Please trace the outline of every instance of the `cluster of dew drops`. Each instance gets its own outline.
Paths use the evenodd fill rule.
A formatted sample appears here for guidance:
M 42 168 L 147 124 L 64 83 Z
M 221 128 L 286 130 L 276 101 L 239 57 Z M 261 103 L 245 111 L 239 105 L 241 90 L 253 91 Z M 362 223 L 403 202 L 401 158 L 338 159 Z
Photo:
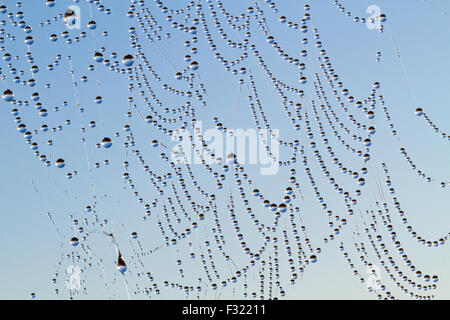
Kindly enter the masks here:
M 300 16 L 284 15 L 271 0 L 256 1 L 237 16 L 232 14 L 225 1 L 213 0 L 177 1 L 136 0 L 116 2 L 96 0 L 74 0 L 72 4 L 81 7 L 82 15 L 62 0 L 41 0 L 30 3 L 3 1 L 0 7 L 2 66 L 3 106 L 9 106 L 18 131 L 42 165 L 65 175 L 69 185 L 83 169 L 92 177 L 88 187 L 94 200 L 71 215 L 71 234 L 64 233 L 55 221 L 55 211 L 47 216 L 62 238 L 61 255 L 53 281 L 56 297 L 82 298 L 92 291 L 89 282 L 81 280 L 81 287 L 67 288 L 65 266 L 72 263 L 80 267 L 82 276 L 91 272 L 97 274 L 107 290 L 122 280 L 129 298 L 172 298 L 177 291 L 193 299 L 228 297 L 278 299 L 289 295 L 330 244 L 336 243 L 356 281 L 378 299 L 433 299 L 439 277 L 419 269 L 408 255 L 397 232 L 402 227 L 424 247 L 441 247 L 447 244 L 448 234 L 427 240 L 410 224 L 397 196 L 387 162 L 373 163 L 371 151 L 378 126 L 384 126 L 382 112 L 393 137 L 400 135 L 393 125 L 379 82 L 375 82 L 367 97 L 358 99 L 345 86 L 333 64 L 315 23 L 312 2 L 298 1 Z M 218 74 L 215 83 L 202 83 L 201 72 L 209 66 L 198 58 L 200 52 L 212 56 L 224 74 L 232 74 L 247 101 L 240 101 L 240 108 L 248 108 L 252 127 L 268 130 L 270 138 L 283 150 L 278 166 L 289 176 L 277 186 L 282 199 L 279 204 L 265 185 L 258 185 L 247 165 L 240 163 L 234 153 L 227 154 L 224 159 L 211 150 L 196 126 L 199 121 L 213 121 L 215 128 L 227 135 L 233 135 L 233 124 L 205 111 L 216 103 L 206 88 L 220 85 L 222 75 Z M 109 226 L 107 213 L 97 209 L 100 200 L 98 182 L 92 176 L 94 170 L 122 161 L 124 152 L 123 173 L 111 172 L 112 181 L 125 185 L 126 196 L 138 201 L 143 213 L 142 222 L 156 229 L 149 242 L 132 230 L 127 239 L 116 234 Z M 101 69 L 128 80 L 128 91 L 110 112 L 127 113 L 122 130 L 92 142 L 91 132 L 103 124 L 100 111 L 97 118 L 86 118 L 86 110 L 102 107 L 109 78 L 96 78 L 94 70 Z M 81 121 L 80 142 L 84 146 L 87 168 L 73 168 L 48 136 L 61 136 L 78 115 Z M 288 119 L 294 140 L 273 135 L 275 121 L 263 99 L 268 83 L 279 98 L 278 116 Z M 55 70 L 64 70 L 74 93 L 72 97 L 60 97 L 63 105 L 51 108 L 46 101 L 53 84 L 63 80 L 51 76 Z M 118 16 L 125 16 L 128 22 L 129 44 L 118 43 L 116 49 L 102 47 L 102 39 L 115 36 L 108 29 Z M 322 238 L 303 221 L 305 203 L 318 201 L 317 213 L 328 219 L 326 235 Z M 114 261 L 106 261 L 96 253 L 91 243 L 94 233 L 108 238 L 115 247 Z M 384 173 L 376 183 L 378 194 L 374 204 L 359 203 L 369 184 L 369 171 L 376 167 Z M 277 56 L 277 61 L 295 71 L 298 81 L 292 82 L 263 60 L 268 51 Z M 177 274 L 159 274 L 156 269 L 175 263 L 169 258 L 165 262 L 157 255 L 169 250 L 176 253 Z M 450 184 L 428 176 L 418 169 L 403 145 L 399 150 L 411 167 L 428 183 L 438 182 L 444 189 Z M 28 24 L 34 6 L 54 17 L 32 26 Z M 188 142 L 198 159 L 198 164 L 190 164 L 181 143 L 171 150 L 173 141 Z M 447 141 L 450 137 L 431 121 L 420 106 L 414 111 Z M 74 117 L 52 127 L 57 111 L 68 108 Z M 37 46 L 46 47 L 47 57 L 56 56 L 54 62 L 36 60 L 33 53 Z M 367 285 L 374 275 L 365 271 L 374 265 L 381 266 L 383 276 L 373 285 Z M 103 153 L 113 158 L 92 162 L 103 149 L 121 150 L 120 157 L 112 153 Z M 83 86 L 93 86 L 98 93 L 89 98 L 79 93 Z M 59 52 L 75 46 L 84 53 L 64 56 Z M 288 30 L 296 35 L 287 42 L 277 37 Z M 347 16 L 353 16 L 337 1 L 328 1 Z M 377 17 L 381 34 L 388 17 L 383 14 Z M 143 175 L 147 177 L 145 186 L 136 185 L 134 180 Z M 82 70 L 74 67 L 77 60 L 90 61 Z M 177 107 L 168 107 L 167 95 L 179 102 Z M 273 156 L 269 139 L 263 140 L 267 154 Z M 289 47 L 290 41 L 303 47 L 299 52 Z M 355 16 L 352 20 L 358 24 L 367 23 L 366 19 Z M 134 129 L 145 125 L 146 134 L 137 133 Z M 36 29 L 48 38 L 35 37 Z M 351 233 L 351 243 L 342 236 Z M 346 209 L 334 208 L 337 201 Z M 381 61 L 381 51 L 376 53 L 377 61 Z M 173 52 L 166 52 L 168 44 Z

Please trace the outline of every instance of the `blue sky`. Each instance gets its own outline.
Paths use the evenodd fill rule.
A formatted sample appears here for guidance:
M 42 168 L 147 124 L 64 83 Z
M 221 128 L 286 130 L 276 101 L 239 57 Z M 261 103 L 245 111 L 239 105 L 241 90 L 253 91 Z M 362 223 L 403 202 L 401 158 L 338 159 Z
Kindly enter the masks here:
M 32 92 L 39 91 L 43 105 L 50 111 L 47 118 L 40 117 L 33 104 L 20 107 L 20 116 L 29 129 L 39 129 L 44 122 L 51 128 L 61 125 L 64 130 L 37 134 L 40 148 L 52 161 L 63 157 L 67 163 L 64 169 L 43 166 L 16 128 L 10 105 L 2 101 L 0 130 L 4 182 L 0 185 L 3 203 L 0 248 L 3 256 L 0 277 L 0 299 L 27 299 L 32 291 L 40 299 L 65 299 L 69 296 L 63 271 L 74 262 L 66 256 L 80 257 L 76 264 L 87 268 L 82 277 L 84 293 L 76 293 L 75 298 L 92 299 L 127 299 L 121 274 L 115 269 L 115 245 L 100 232 L 103 219 L 109 220 L 104 230 L 113 231 L 130 270 L 126 275 L 132 298 L 149 298 L 144 294 L 132 295 L 136 291 L 152 286 L 145 274 L 150 271 L 161 290 L 161 295 L 150 294 L 151 298 L 184 299 L 186 295 L 180 290 L 161 287 L 164 280 L 195 285 L 202 266 L 199 260 L 189 261 L 187 240 L 166 248 L 156 221 L 164 216 L 160 204 L 144 222 L 145 211 L 123 179 L 123 161 L 128 160 L 136 189 L 147 203 L 165 200 L 154 191 L 137 159 L 122 147 L 126 134 L 122 129 L 129 120 L 139 150 L 150 167 L 161 175 L 169 170 L 167 163 L 159 158 L 162 148 L 151 148 L 150 143 L 155 139 L 169 146 L 173 144 L 168 137 L 142 121 L 133 109 L 132 118 L 127 118 L 129 92 L 127 75 L 117 74 L 92 59 L 94 52 L 105 47 L 105 57 L 116 51 L 119 62 L 125 54 L 136 52 L 129 45 L 129 28 L 133 21 L 125 16 L 130 2 L 103 1 L 104 6 L 113 10 L 109 16 L 93 7 L 91 18 L 97 22 L 94 42 L 86 23 L 91 19 L 88 2 L 80 1 L 82 29 L 69 31 L 71 39 L 86 30 L 88 36 L 78 43 L 66 44 L 60 35 L 66 29 L 61 19 L 39 28 L 39 23 L 63 13 L 71 1 L 58 1 L 51 9 L 42 1 L 22 1 L 26 23 L 32 26 L 35 43 L 30 47 L 36 63 L 40 68 L 35 89 L 12 83 L 6 61 L 0 61 L 2 72 L 1 88 L 14 90 L 16 99 L 29 100 Z M 399 200 L 411 226 L 427 239 L 438 239 L 449 233 L 449 188 L 440 188 L 439 181 L 447 181 L 450 175 L 448 142 L 432 130 L 424 120 L 413 114 L 420 105 L 442 131 L 450 132 L 447 121 L 450 117 L 448 83 L 450 46 L 447 40 L 449 33 L 448 1 L 347 1 L 341 3 L 352 13 L 350 18 L 338 11 L 332 1 L 310 1 L 311 11 L 323 44 L 340 79 L 356 98 L 362 100 L 368 96 L 374 82 L 379 80 L 384 98 L 399 138 L 392 136 L 379 103 L 374 123 L 378 131 L 374 136 L 368 175 L 358 207 L 363 211 L 373 209 L 378 195 L 375 180 L 383 179 L 382 162 L 387 164 Z M 318 262 L 308 268 L 294 286 L 289 284 L 288 258 L 280 248 L 280 272 L 287 299 L 376 299 L 352 273 L 339 250 L 341 240 L 356 265 L 360 255 L 354 250 L 352 232 L 363 225 L 357 214 L 346 217 L 349 222 L 336 240 L 324 245 L 321 240 L 329 234 L 328 222 L 315 198 L 300 160 L 297 169 L 303 200 L 297 199 L 295 205 L 301 208 L 301 218 L 313 247 L 322 249 Z M 214 57 L 203 37 L 203 32 L 199 26 L 199 53 L 194 57 L 201 64 L 198 73 L 207 90 L 206 108 L 196 103 L 197 116 L 205 128 L 214 126 L 213 117 L 218 116 L 227 128 L 249 128 L 254 126 L 245 87 L 241 94 L 238 109 L 239 77 L 227 72 Z M 158 42 L 158 47 L 141 37 L 142 48 L 155 71 L 162 76 L 162 82 L 178 88 L 182 86 L 174 77 L 175 73 L 167 58 L 179 71 L 187 66 L 182 57 L 191 49 L 183 46 L 188 34 L 173 30 L 153 1 L 146 2 L 155 18 L 172 37 Z M 429 248 L 419 244 L 408 235 L 399 217 L 391 210 L 393 223 L 403 247 L 417 268 L 431 275 L 440 275 L 439 288 L 431 292 L 439 299 L 450 299 L 450 289 L 448 245 Z M 280 138 L 288 141 L 300 138 L 286 118 L 278 95 L 250 52 L 244 64 L 254 75 L 266 115 L 273 127 L 280 129 Z M 279 16 L 285 15 L 288 20 L 299 21 L 304 14 L 303 1 L 281 0 L 277 2 L 279 12 L 275 13 L 261 0 L 271 33 L 288 54 L 296 56 L 302 48 L 303 35 L 278 23 Z M 231 176 L 222 190 L 215 190 L 214 179 L 200 166 L 192 166 L 201 187 L 216 193 L 218 210 L 228 245 L 227 249 L 237 266 L 249 264 L 236 239 L 226 206 L 228 190 L 233 190 L 235 201 L 239 203 L 239 194 Z M 290 168 L 282 168 L 276 176 L 258 176 L 257 166 L 246 168 L 254 183 L 245 190 L 257 218 L 270 225 L 270 214 L 250 195 L 256 186 L 275 203 L 282 202 Z M 298 87 L 298 70 L 281 59 L 270 45 L 253 19 L 251 39 L 275 76 Z M 23 30 L 6 23 L 4 32 L 16 35 L 17 41 L 4 40 L 4 51 L 21 57 L 10 62 L 28 78 L 30 64 L 26 62 Z M 367 17 L 366 8 L 373 4 L 379 5 L 388 18 L 384 33 L 367 29 L 364 24 L 353 22 L 352 16 Z M 329 206 L 342 217 L 346 215 L 344 202 L 327 183 L 317 167 L 310 164 L 322 194 Z M 90 235 L 84 243 L 90 250 L 70 246 L 69 239 L 77 234 L 72 222 L 75 218 L 81 221 L 88 218 Z M 214 218 L 209 215 L 192 235 L 192 241 L 196 246 L 206 240 L 214 241 Z M 202 290 L 201 298 L 241 298 L 243 290 L 241 278 L 237 284 L 215 292 Z M 148 73 L 150 81 L 164 105 L 170 108 L 182 105 L 185 99 L 168 94 Z M 426 183 L 410 168 L 398 151 L 404 146 L 418 167 L 439 182 Z M 330 134 L 330 143 L 349 168 L 362 166 L 361 160 L 348 153 Z M 239 216 L 239 221 L 248 243 L 258 243 L 260 238 L 248 218 Z M 239 56 L 239 50 L 226 47 L 207 17 L 220 53 L 232 60 Z M 86 110 L 80 117 L 76 104 L 67 55 L 72 57 L 81 105 Z M 231 14 L 239 15 L 255 4 L 249 1 L 225 3 Z M 85 126 L 90 163 L 100 162 L 100 167 L 89 174 L 80 126 Z M 230 265 L 214 250 L 218 272 L 228 277 Z M 396 297 L 405 298 L 386 274 L 382 272 L 381 279 Z M 310 29 L 308 68 L 305 73 L 312 78 L 314 53 Z M 249 292 L 259 290 L 258 271 L 249 272 Z M 93 183 L 99 222 L 84 210 L 94 202 L 91 183 Z M 109 150 L 94 146 L 105 136 L 112 137 L 113 145 Z M 130 239 L 131 232 L 137 232 L 145 253 L 160 248 L 141 257 L 138 241 Z M 46 69 L 59 53 L 63 58 L 52 72 Z M 307 99 L 313 93 L 309 82 L 301 103 L 308 107 Z M 179 277 L 177 259 L 183 259 L 184 280 Z M 380 228 L 390 251 L 395 251 L 384 228 Z M 339 116 L 345 116 L 330 93 L 330 100 Z M 170 7 L 183 8 L 187 1 L 170 1 Z M 352 191 L 356 188 L 346 176 L 341 182 Z M 3 1 L 12 12 L 16 13 L 15 1 Z M 236 32 L 223 22 L 223 27 L 232 39 Z M 372 264 L 378 263 L 365 237 Z M 51 33 L 59 34 L 56 43 L 48 40 Z M 305 139 L 309 161 L 315 161 Z M 104 97 L 101 105 L 93 102 L 97 95 Z M 74 171 L 78 173 L 70 181 L 65 174 Z M 86 126 L 92 119 L 98 124 L 94 129 Z M 243 212 L 245 207 L 237 203 L 236 212 Z M 87 84 L 78 81 L 83 75 L 88 77 Z M 145 107 L 141 100 L 137 106 L 144 113 Z M 382 53 L 380 62 L 375 61 L 378 50 Z M 282 228 L 290 229 L 287 217 Z M 48 139 L 54 140 L 52 146 L 44 145 Z M 89 64 L 95 65 L 95 71 L 88 71 Z M 404 66 L 411 84 L 407 81 L 401 62 Z M 366 267 L 359 264 L 360 272 L 365 273 Z M 393 43 L 397 46 L 401 61 L 396 54 Z M 51 283 L 58 271 L 57 284 Z M 391 253 L 396 260 L 401 260 L 397 253 Z M 291 154 L 282 150 L 281 158 Z M 61 111 L 52 111 L 56 105 Z M 193 186 L 187 188 L 195 194 Z M 325 149 L 320 152 L 327 158 Z M 0 19 L 8 19 L 4 13 Z

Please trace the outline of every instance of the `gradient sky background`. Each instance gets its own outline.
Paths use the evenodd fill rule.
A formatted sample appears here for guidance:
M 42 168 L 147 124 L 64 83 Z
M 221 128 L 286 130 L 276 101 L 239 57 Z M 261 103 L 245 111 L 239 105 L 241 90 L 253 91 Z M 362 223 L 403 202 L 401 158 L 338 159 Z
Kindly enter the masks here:
M 56 0 L 56 7 L 48 8 L 43 1 L 23 0 L 23 9 L 27 23 L 33 27 L 32 53 L 40 69 L 37 89 L 11 83 L 11 77 L 1 81 L 1 89 L 11 88 L 17 99 L 27 100 L 34 91 L 40 91 L 42 101 L 49 110 L 60 105 L 60 111 L 42 119 L 31 104 L 20 115 L 29 128 L 38 129 L 44 121 L 50 127 L 62 125 L 63 131 L 36 135 L 41 147 L 53 162 L 60 157 L 67 161 L 65 169 L 43 166 L 17 131 L 10 105 L 2 101 L 0 111 L 0 161 L 4 169 L 0 192 L 2 201 L 0 243 L 0 299 L 28 299 L 32 291 L 40 299 L 65 299 L 69 296 L 64 283 L 64 269 L 71 264 L 61 256 L 72 252 L 68 239 L 75 235 L 69 214 L 83 220 L 85 206 L 93 204 L 90 183 L 80 132 L 80 118 L 77 111 L 66 55 L 73 56 L 76 77 L 88 76 L 88 82 L 79 86 L 81 105 L 86 106 L 83 121 L 96 120 L 97 128 L 86 128 L 91 162 L 110 160 L 111 164 L 92 171 L 98 201 L 97 212 L 113 226 L 129 268 L 133 267 L 131 232 L 138 232 L 140 241 L 147 250 L 164 243 L 152 217 L 142 222 L 144 211 L 122 179 L 125 150 L 121 147 L 125 134 L 122 129 L 126 120 L 128 89 L 127 76 L 113 73 L 99 64 L 92 73 L 86 66 L 94 63 L 91 36 L 67 46 L 61 37 L 54 43 L 49 40 L 50 33 L 60 34 L 66 29 L 61 20 L 41 28 L 38 24 L 63 12 L 73 1 Z M 439 181 L 447 181 L 450 174 L 448 141 L 441 138 L 420 118 L 413 113 L 419 105 L 443 131 L 449 132 L 450 100 L 449 64 L 450 48 L 450 3 L 446 1 L 402 1 L 346 0 L 342 4 L 354 15 L 367 18 L 366 8 L 372 4 L 379 5 L 388 18 L 385 33 L 372 31 L 339 12 L 332 1 L 310 1 L 312 13 L 328 55 L 345 86 L 361 99 L 368 96 L 374 82 L 378 80 L 393 121 L 400 134 L 400 142 L 393 138 L 378 104 L 372 165 L 382 177 L 381 162 L 387 163 L 400 201 L 411 226 L 426 238 L 435 240 L 445 236 L 450 229 L 448 188 L 441 189 L 438 183 L 426 183 L 411 170 L 398 151 L 400 147 L 405 147 L 419 168 Z M 305 200 L 301 204 L 302 217 L 314 246 L 324 249 L 318 260 L 294 286 L 284 285 L 288 299 L 372 299 L 376 298 L 352 273 L 338 249 L 340 240 L 344 242 L 352 260 L 357 262 L 358 256 L 352 247 L 352 235 L 358 216 L 348 217 L 349 225 L 338 239 L 324 246 L 321 240 L 328 235 L 327 219 L 323 216 L 307 182 L 303 179 Z M 229 128 L 252 128 L 253 123 L 244 92 L 236 115 L 236 103 L 239 91 L 238 78 L 226 72 L 213 57 L 201 32 L 198 57 L 201 78 L 208 91 L 208 106 L 197 113 L 205 128 L 212 127 L 215 115 Z M 440 277 L 439 288 L 432 293 L 439 299 L 450 299 L 450 254 L 448 245 L 428 248 L 419 244 L 408 235 L 397 216 L 392 219 L 403 246 L 418 269 Z M 89 244 L 97 256 L 103 259 L 105 269 L 102 274 L 109 287 L 99 277 L 99 266 L 82 276 L 88 293 L 77 298 L 102 299 L 113 298 L 126 299 L 126 293 L 114 265 L 114 245 L 102 234 L 90 234 Z M 106 47 L 105 56 L 117 51 L 119 58 L 133 51 L 129 46 L 128 31 L 131 22 L 125 15 L 130 1 L 103 0 L 103 4 L 112 10 L 110 17 L 93 9 L 93 18 L 97 22 L 96 45 Z M 301 35 L 279 24 L 278 17 L 285 14 L 289 20 L 299 20 L 304 14 L 303 1 L 279 0 L 277 4 L 280 12 L 274 15 L 262 1 L 272 35 L 293 55 L 299 51 Z M 274 128 L 284 128 L 287 123 L 278 97 L 250 53 L 246 63 L 254 74 L 267 116 Z M 160 281 L 180 281 L 175 262 L 180 254 L 189 250 L 185 244 L 176 247 L 164 247 L 156 254 L 143 258 L 146 272 L 151 272 Z M 158 156 L 162 151 L 149 147 L 153 138 L 170 145 L 171 141 L 135 116 L 131 120 L 135 137 L 148 165 L 163 173 L 167 168 Z M 281 59 L 265 41 L 265 37 L 254 22 L 252 42 L 256 44 L 269 67 L 277 77 L 298 85 L 297 71 Z M 188 38 L 172 30 L 152 1 L 146 1 L 157 19 L 174 37 L 157 43 L 179 69 L 186 67 L 182 58 L 188 49 L 179 46 Z M 280 203 L 289 177 L 288 169 L 281 169 L 277 176 L 254 176 L 254 185 Z M 168 84 L 177 84 L 173 71 L 151 43 L 142 41 L 145 52 Z M 29 76 L 22 30 L 8 26 L 1 27 L 17 35 L 16 42 L 7 41 L 2 45 L 14 55 L 20 55 L 19 63 Z M 364 188 L 370 191 L 360 201 L 363 210 L 374 204 L 376 171 L 372 171 Z M 148 203 L 158 197 L 144 176 L 134 176 L 136 186 Z M 82 14 L 82 30 L 70 30 L 71 38 L 86 30 L 89 19 L 89 5 L 83 0 L 79 4 Z M 240 15 L 253 1 L 224 1 L 230 13 Z M 387 29 L 392 34 L 410 79 L 417 101 L 413 98 Z M 331 188 L 322 191 L 330 207 L 346 209 Z M 184 299 L 186 294 L 178 290 L 163 288 L 160 296 L 151 298 Z M 129 281 L 130 291 L 149 286 L 145 277 L 137 278 L 135 274 Z M 236 261 L 244 263 L 244 257 L 233 234 L 228 251 L 236 254 Z M 241 298 L 242 285 L 234 294 L 230 288 L 209 298 Z M 105 135 L 113 138 L 113 146 L 107 150 L 94 148 Z M 58 54 L 62 55 L 61 65 L 51 72 L 45 68 Z M 381 279 L 398 298 L 407 298 L 397 293 L 395 286 L 383 272 Z M 228 187 L 216 192 L 219 207 L 224 208 Z M 280 129 L 280 137 L 286 140 L 296 139 L 294 130 Z M 200 169 L 198 174 L 206 189 L 216 187 Z M 169 107 L 180 104 L 180 99 L 162 95 Z M 102 105 L 94 105 L 93 98 L 98 95 L 97 78 L 103 99 Z M 51 284 L 59 261 L 62 261 L 57 284 Z M 135 159 L 130 166 L 131 172 L 143 172 Z M 182 8 L 187 1 L 170 1 L 170 7 Z M 231 48 L 219 48 L 222 54 L 237 57 Z M 190 267 L 195 272 L 201 265 L 183 265 L 188 279 Z M 232 232 L 229 217 L 224 217 L 225 232 Z M 50 213 L 63 238 L 58 235 L 46 213 Z M 69 181 L 64 175 L 75 170 L 79 174 Z M 16 1 L 3 1 L 14 13 Z M 376 51 L 382 51 L 382 62 L 376 63 Z M 1 60 L 0 66 L 7 74 L 7 62 Z M 44 145 L 49 138 L 55 142 L 53 146 Z M 280 262 L 282 270 L 288 271 L 285 262 Z M 63 125 L 66 118 L 71 120 L 71 126 Z M 53 84 L 51 90 L 44 87 L 46 82 Z M 393 252 L 392 243 L 386 238 L 386 243 Z M 101 35 L 105 29 L 110 33 L 106 38 Z M 59 297 L 53 292 L 56 287 L 61 291 Z M 247 171 L 256 175 L 258 167 Z M 63 108 L 62 101 L 69 101 L 69 106 Z M 114 138 L 114 132 L 120 132 L 120 138 Z M 358 162 L 349 159 L 352 168 Z M 192 237 L 202 237 L 199 232 Z M 306 178 L 300 166 L 298 170 Z

